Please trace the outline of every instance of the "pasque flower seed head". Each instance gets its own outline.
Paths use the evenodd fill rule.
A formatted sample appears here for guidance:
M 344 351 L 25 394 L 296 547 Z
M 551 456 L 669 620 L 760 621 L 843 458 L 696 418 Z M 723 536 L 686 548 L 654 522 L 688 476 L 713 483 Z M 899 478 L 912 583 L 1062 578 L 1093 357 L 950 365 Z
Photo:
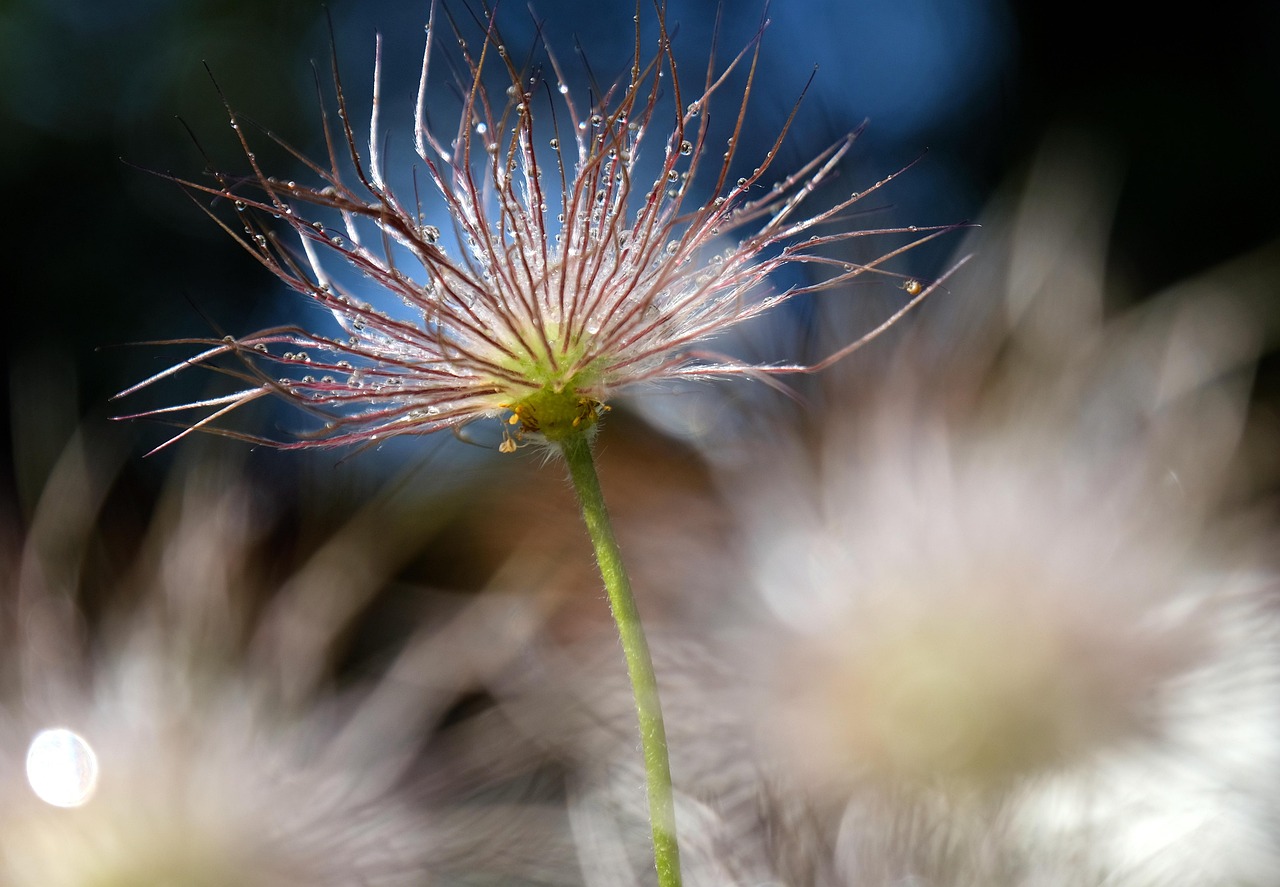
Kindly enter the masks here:
M 637 5 L 634 58 L 624 79 L 583 99 L 570 91 L 561 64 L 548 46 L 543 65 L 517 63 L 489 14 L 478 48 L 461 39 L 458 23 L 433 4 L 418 91 L 413 140 L 420 164 L 409 188 L 392 188 L 383 165 L 380 125 L 381 40 L 378 47 L 367 154 L 361 153 L 334 63 L 338 124 L 324 121 L 328 158 L 322 165 L 269 136 L 310 168 L 319 185 L 278 180 L 264 173 L 236 112 L 227 110 L 251 171 L 243 177 L 218 174 L 213 185 L 181 181 L 194 195 L 212 195 L 234 205 L 239 226 L 217 220 L 252 255 L 286 284 L 332 314 L 343 332 L 334 335 L 291 326 L 240 337 L 189 341 L 206 349 L 121 393 L 130 394 L 193 365 L 220 369 L 244 383 L 228 394 L 135 414 L 152 417 L 199 409 L 209 411 L 172 440 L 199 429 L 250 437 L 215 426 L 230 411 L 269 395 L 281 395 L 321 416 L 322 427 L 281 447 L 362 444 L 388 435 L 429 433 L 484 417 L 507 417 L 504 452 L 529 435 L 555 442 L 594 425 L 616 390 L 649 380 L 768 375 L 815 370 L 853 350 L 877 330 L 814 365 L 756 366 L 705 350 L 708 340 L 803 293 L 837 286 L 867 272 L 886 274 L 883 263 L 949 228 L 865 229 L 837 227 L 849 207 L 889 182 L 891 176 L 807 216 L 801 206 L 834 172 L 857 136 L 853 132 L 777 181 L 772 170 L 795 110 L 750 174 L 736 176 L 749 99 L 758 82 L 759 36 L 720 70 L 712 54 L 703 80 L 690 89 L 677 68 L 664 12 L 658 8 L 658 51 L 644 61 Z M 455 127 L 443 134 L 428 121 L 428 75 L 447 28 L 458 37 L 454 65 L 462 110 Z M 372 306 L 324 268 L 334 256 L 409 307 L 401 317 Z M 897 234 L 906 238 L 874 261 L 857 263 L 833 256 L 831 248 L 862 237 Z M 814 265 L 827 279 L 771 293 L 769 275 L 785 265 Z M 419 179 L 427 179 L 453 226 L 455 245 L 424 215 Z M 724 143 L 707 122 L 724 97 L 732 132 Z M 913 282 L 905 311 L 935 288 Z M 734 71 L 746 80 L 740 95 L 722 96 Z

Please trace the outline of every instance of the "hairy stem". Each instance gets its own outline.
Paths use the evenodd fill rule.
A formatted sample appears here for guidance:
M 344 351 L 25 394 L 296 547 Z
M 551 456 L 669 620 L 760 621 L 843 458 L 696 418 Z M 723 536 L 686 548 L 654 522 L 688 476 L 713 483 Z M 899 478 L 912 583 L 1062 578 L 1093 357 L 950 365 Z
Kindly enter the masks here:
M 650 820 L 652 829 L 655 863 L 660 887 L 678 887 L 681 883 L 673 794 L 666 738 L 654 668 L 636 604 L 604 501 L 594 463 L 590 443 L 585 434 L 576 434 L 560 442 L 582 510 L 623 648 L 637 712 L 645 767 Z

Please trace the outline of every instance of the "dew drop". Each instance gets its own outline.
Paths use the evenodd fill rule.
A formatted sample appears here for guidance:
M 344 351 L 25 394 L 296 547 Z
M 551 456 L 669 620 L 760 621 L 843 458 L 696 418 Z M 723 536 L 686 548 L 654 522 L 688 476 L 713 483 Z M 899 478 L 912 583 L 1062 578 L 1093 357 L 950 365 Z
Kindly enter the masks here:
M 680 143 L 679 148 L 680 154 L 687 156 L 692 153 L 693 147 L 690 141 L 685 140 Z

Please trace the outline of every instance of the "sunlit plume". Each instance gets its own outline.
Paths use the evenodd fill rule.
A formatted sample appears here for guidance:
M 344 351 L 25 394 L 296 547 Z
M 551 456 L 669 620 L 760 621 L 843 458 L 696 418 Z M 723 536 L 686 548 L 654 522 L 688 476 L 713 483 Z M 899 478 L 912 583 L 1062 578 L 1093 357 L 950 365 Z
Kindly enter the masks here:
M 850 210 L 891 182 L 892 176 L 830 201 L 815 194 L 833 180 L 857 133 L 849 134 L 803 165 L 779 173 L 779 154 L 800 104 L 753 168 L 740 171 L 749 100 L 759 86 L 759 37 L 721 69 L 712 52 L 704 77 L 692 85 L 679 73 L 663 8 L 658 7 L 658 52 L 646 60 L 641 49 L 641 6 L 636 8 L 634 57 L 624 77 L 585 100 L 573 94 L 553 50 L 538 44 L 527 63 L 518 62 L 489 16 L 478 46 L 463 41 L 456 22 L 432 4 L 413 129 L 418 166 L 411 176 L 393 175 L 384 167 L 379 44 L 367 153 L 361 154 L 334 63 L 339 125 L 324 121 L 328 158 L 313 163 L 270 133 L 321 185 L 273 178 L 262 169 L 238 115 L 227 107 L 250 170 L 247 176 L 218 175 L 215 185 L 181 181 L 194 197 L 212 196 L 239 210 L 233 223 L 210 213 L 261 265 L 336 320 L 340 334 L 290 327 L 190 342 L 205 350 L 121 393 L 126 396 L 194 365 L 214 368 L 244 382 L 244 387 L 202 400 L 135 414 L 163 418 L 189 409 L 206 411 L 174 440 L 197 428 L 257 440 L 217 423 L 230 412 L 268 395 L 280 395 L 318 417 L 320 427 L 280 446 L 355 445 L 398 434 L 425 434 L 485 417 L 506 417 L 500 450 L 510 452 L 527 439 L 556 441 L 595 425 L 618 390 L 645 381 L 737 376 L 761 378 L 818 370 L 847 355 L 891 324 L 893 319 L 812 364 L 754 365 L 709 349 L 709 341 L 804 294 L 845 286 L 860 276 L 878 276 L 906 291 L 895 319 L 937 287 L 891 269 L 894 258 L 956 227 L 858 228 Z M 460 116 L 453 130 L 441 134 L 428 119 L 429 71 L 445 59 L 459 73 Z M 812 282 L 772 291 L 770 276 L 787 265 L 804 271 Z M 887 240 L 868 262 L 844 258 L 853 240 Z M 428 187 L 453 230 L 430 224 L 423 204 Z M 368 280 L 356 287 L 325 268 L 334 258 Z M 727 136 L 708 122 L 724 106 Z M 394 314 L 374 302 L 384 298 L 404 303 Z M 450 29 L 458 39 L 453 55 L 442 48 Z M 746 82 L 739 95 L 725 95 L 734 77 Z M 283 226 L 300 252 L 279 236 Z

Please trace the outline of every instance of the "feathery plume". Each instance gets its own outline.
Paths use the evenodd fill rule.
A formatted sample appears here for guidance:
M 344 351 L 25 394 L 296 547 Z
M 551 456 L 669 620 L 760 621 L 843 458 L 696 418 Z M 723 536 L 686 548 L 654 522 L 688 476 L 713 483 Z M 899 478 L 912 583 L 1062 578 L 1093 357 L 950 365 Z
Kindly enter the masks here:
M 844 230 L 848 209 L 892 180 L 893 175 L 808 215 L 805 201 L 832 177 L 857 135 L 853 132 L 778 180 L 772 172 L 796 109 L 753 170 L 735 178 L 749 100 L 756 86 L 760 34 L 721 71 L 712 53 L 703 80 L 690 89 L 678 72 L 663 5 L 655 5 L 660 38 L 655 56 L 642 59 L 640 3 L 636 7 L 634 57 L 625 78 L 582 99 L 571 94 L 558 58 L 546 47 L 545 66 L 516 62 L 488 13 L 479 47 L 466 44 L 456 21 L 432 3 L 413 128 L 416 154 L 451 223 L 453 239 L 426 220 L 415 175 L 410 197 L 390 183 L 381 148 L 381 42 L 379 38 L 367 154 L 361 156 L 334 61 L 338 125 L 323 120 L 328 160 L 312 162 L 271 134 L 323 184 L 276 180 L 263 171 L 237 114 L 226 108 L 251 170 L 243 179 L 220 174 L 213 186 L 178 179 L 191 193 L 223 199 L 240 211 L 237 225 L 209 214 L 268 270 L 336 319 L 340 335 L 289 326 L 226 339 L 187 340 L 205 350 L 120 393 L 126 396 L 195 365 L 216 368 L 243 384 L 230 393 L 121 418 L 208 411 L 173 440 L 199 429 L 259 440 L 215 424 L 230 412 L 268 395 L 280 395 L 319 417 L 323 426 L 281 447 L 335 446 L 454 428 L 483 417 L 508 417 L 501 450 L 510 452 L 524 436 L 557 442 L 594 425 L 618 389 L 644 381 L 809 372 L 838 361 L 889 324 L 812 365 L 756 366 L 707 350 L 709 340 L 802 294 L 838 286 L 868 272 L 899 278 L 910 297 L 898 317 L 935 288 L 885 270 L 884 263 L 954 227 Z M 446 29 L 458 38 L 457 83 L 463 106 L 456 127 L 442 134 L 428 122 L 428 74 Z M 334 256 L 407 306 L 399 315 L 381 310 L 324 268 Z M 861 264 L 831 255 L 833 248 L 858 238 L 905 234 L 905 242 Z M 742 70 L 746 85 L 729 106 L 730 134 L 722 147 L 708 122 L 733 72 Z M 769 294 L 769 276 L 786 265 L 810 266 L 820 281 Z M 302 249 L 298 254 L 259 215 L 276 216 Z

